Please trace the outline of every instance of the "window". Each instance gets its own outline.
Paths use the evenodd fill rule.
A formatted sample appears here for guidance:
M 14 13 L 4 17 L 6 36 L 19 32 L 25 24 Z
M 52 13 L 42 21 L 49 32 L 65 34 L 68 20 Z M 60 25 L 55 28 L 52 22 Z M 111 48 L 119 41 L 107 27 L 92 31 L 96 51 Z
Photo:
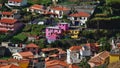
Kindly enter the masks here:
M 77 17 L 74 17 L 74 20 L 77 20 Z
M 48 32 L 49 31 L 52 29 L 48 28 Z
M 59 30 L 58 31 L 59 33 Z
M 77 31 L 74 32 L 77 33 Z
M 81 16 L 80 19 L 82 19 Z
M 51 33 L 48 33 L 49 36 Z
M 12 3 L 10 0 L 9 3 Z
M 33 48 L 33 50 L 36 50 L 36 48 Z

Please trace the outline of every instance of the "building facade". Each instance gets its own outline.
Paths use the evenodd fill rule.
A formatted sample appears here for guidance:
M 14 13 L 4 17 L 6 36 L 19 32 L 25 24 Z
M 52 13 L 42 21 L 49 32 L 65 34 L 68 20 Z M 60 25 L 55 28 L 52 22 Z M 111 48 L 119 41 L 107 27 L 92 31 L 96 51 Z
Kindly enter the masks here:
M 85 24 L 88 19 L 90 15 L 91 14 L 89 14 L 85 12 L 75 12 L 77 13 L 70 14 L 68 19 L 71 20 L 73 26 L 74 25 L 78 26 L 81 25 L 85 25 Z
M 13 6 L 23 6 L 27 5 L 27 0 L 8 0 L 8 5 Z

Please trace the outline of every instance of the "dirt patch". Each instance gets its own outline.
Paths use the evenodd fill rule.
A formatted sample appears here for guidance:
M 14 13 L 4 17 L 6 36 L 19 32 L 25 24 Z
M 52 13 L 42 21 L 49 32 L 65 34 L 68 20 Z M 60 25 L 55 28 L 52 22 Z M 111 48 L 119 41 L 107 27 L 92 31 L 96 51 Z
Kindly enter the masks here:
M 111 62 L 108 66 L 108 68 L 120 68 L 120 61 L 112 63 Z

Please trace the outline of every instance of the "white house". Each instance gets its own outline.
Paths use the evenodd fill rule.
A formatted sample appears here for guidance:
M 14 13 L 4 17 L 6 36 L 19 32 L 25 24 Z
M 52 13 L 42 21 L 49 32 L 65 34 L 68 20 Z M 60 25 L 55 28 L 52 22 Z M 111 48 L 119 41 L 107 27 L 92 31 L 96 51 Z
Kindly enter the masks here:
M 85 46 L 86 47 L 82 46 L 84 47 L 80 46 L 73 46 L 68 49 L 67 50 L 67 63 L 69 64 L 80 63 L 83 58 L 87 56 L 90 56 L 91 54 L 90 48 Z
M 23 6 L 27 5 L 27 0 L 8 0 L 8 5 L 13 6 Z
M 83 12 L 75 12 L 77 13 L 70 14 L 68 19 L 70 19 L 73 25 L 84 25 L 85 23 L 88 19 L 90 15 L 89 13 Z
M 27 8 L 27 12 L 33 12 L 37 13 L 44 14 L 44 6 L 42 5 L 35 4 L 31 6 L 32 7 Z
M 19 60 L 23 59 L 27 59 L 31 57 L 35 57 L 34 56 L 32 52 L 28 51 L 29 52 L 24 52 L 14 53 L 12 54 L 13 58 Z
M 70 9 L 62 6 L 54 6 L 56 7 L 51 7 L 49 8 L 49 12 L 56 14 L 57 14 L 58 19 L 59 18 L 63 18 L 64 13 L 65 14 L 68 14 L 69 10 Z
M 4 18 L 11 19 L 16 19 L 20 18 L 21 15 L 20 14 L 15 12 L 16 11 L 3 11 L 5 12 L 1 12 L 1 16 L 2 14 L 1 19 L 6 19 Z

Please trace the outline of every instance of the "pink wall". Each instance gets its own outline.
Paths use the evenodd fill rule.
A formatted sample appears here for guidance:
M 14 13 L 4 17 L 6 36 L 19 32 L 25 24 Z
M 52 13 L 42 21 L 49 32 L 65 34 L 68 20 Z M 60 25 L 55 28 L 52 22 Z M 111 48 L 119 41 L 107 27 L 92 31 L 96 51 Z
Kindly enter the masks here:
M 58 26 L 59 28 L 65 30 L 63 31 L 67 31 L 69 28 L 67 23 L 59 23 Z
M 47 27 L 49 28 L 46 28 L 46 38 L 47 38 L 53 35 L 54 34 L 61 34 L 62 32 L 62 30 L 61 29 L 51 28 Z
M 47 39 L 56 40 L 58 36 L 59 33 L 60 35 L 63 31 L 67 31 L 69 29 L 69 25 L 66 23 L 60 23 L 56 26 L 58 27 L 54 26 L 56 27 L 47 27 L 46 30 L 46 37 Z

